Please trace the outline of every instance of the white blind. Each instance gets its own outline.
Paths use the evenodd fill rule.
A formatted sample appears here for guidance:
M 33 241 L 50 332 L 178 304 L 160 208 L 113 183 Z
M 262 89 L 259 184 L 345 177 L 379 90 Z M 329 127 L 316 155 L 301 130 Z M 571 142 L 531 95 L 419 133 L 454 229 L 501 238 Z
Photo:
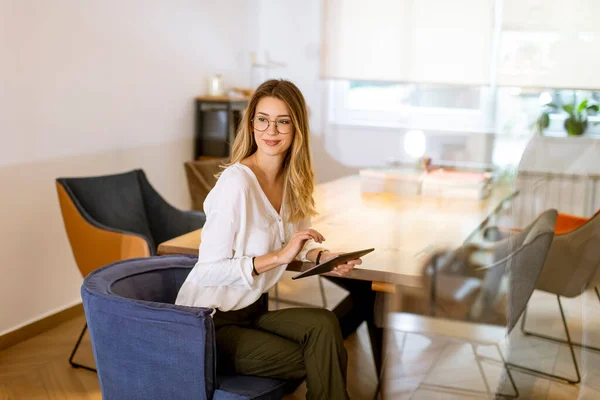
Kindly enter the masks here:
M 502 86 L 543 87 L 575 89 L 600 89 L 600 0 L 503 0 L 502 26 L 498 53 L 497 84 Z
M 324 16 L 322 74 L 324 78 L 339 79 L 477 85 L 490 84 L 491 47 L 494 25 L 494 0 L 325 0 Z

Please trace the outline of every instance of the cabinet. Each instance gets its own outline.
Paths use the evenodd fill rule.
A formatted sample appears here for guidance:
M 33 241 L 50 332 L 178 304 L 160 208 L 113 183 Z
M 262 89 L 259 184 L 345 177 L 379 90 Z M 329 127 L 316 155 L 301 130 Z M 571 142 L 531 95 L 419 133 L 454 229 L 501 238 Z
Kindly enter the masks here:
M 213 97 L 209 96 L 203 96 L 195 98 L 195 124 L 194 159 L 210 157 L 229 157 L 231 152 L 231 147 L 237 131 L 241 122 L 243 114 L 248 102 L 248 98 Z

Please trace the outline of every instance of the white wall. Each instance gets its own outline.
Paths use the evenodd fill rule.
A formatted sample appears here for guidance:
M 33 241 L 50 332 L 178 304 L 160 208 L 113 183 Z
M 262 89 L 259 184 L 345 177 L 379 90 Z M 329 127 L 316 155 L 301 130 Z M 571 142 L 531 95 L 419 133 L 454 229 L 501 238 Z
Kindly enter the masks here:
M 221 72 L 226 86 L 249 85 L 249 54 L 258 41 L 257 16 L 258 0 L 179 0 L 175 1 L 159 0 L 61 0 L 47 1 L 25 0 L 0 0 L 0 188 L 0 304 L 0 334 L 78 302 L 81 278 L 74 262 L 62 223 L 54 183 L 56 177 L 112 173 L 140 167 L 145 169 L 151 182 L 168 201 L 182 208 L 190 207 L 183 165 L 193 155 L 193 97 L 205 93 L 207 76 Z

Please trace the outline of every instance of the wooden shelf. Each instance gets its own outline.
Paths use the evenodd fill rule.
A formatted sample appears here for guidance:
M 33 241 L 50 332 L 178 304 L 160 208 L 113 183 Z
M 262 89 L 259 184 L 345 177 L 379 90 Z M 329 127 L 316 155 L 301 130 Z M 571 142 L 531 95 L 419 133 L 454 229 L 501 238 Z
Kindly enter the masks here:
M 197 101 L 210 102 L 221 102 L 225 103 L 232 102 L 246 102 L 250 99 L 247 97 L 240 97 L 218 96 L 199 96 L 195 98 Z

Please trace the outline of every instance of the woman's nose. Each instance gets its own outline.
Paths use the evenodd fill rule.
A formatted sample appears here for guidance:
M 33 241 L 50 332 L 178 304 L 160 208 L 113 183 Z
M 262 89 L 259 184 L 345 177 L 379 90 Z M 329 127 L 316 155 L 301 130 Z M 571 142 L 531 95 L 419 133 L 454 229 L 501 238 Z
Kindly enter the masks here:
M 276 122 L 271 122 L 268 127 L 266 131 L 267 134 L 274 135 L 278 135 L 277 126 Z

